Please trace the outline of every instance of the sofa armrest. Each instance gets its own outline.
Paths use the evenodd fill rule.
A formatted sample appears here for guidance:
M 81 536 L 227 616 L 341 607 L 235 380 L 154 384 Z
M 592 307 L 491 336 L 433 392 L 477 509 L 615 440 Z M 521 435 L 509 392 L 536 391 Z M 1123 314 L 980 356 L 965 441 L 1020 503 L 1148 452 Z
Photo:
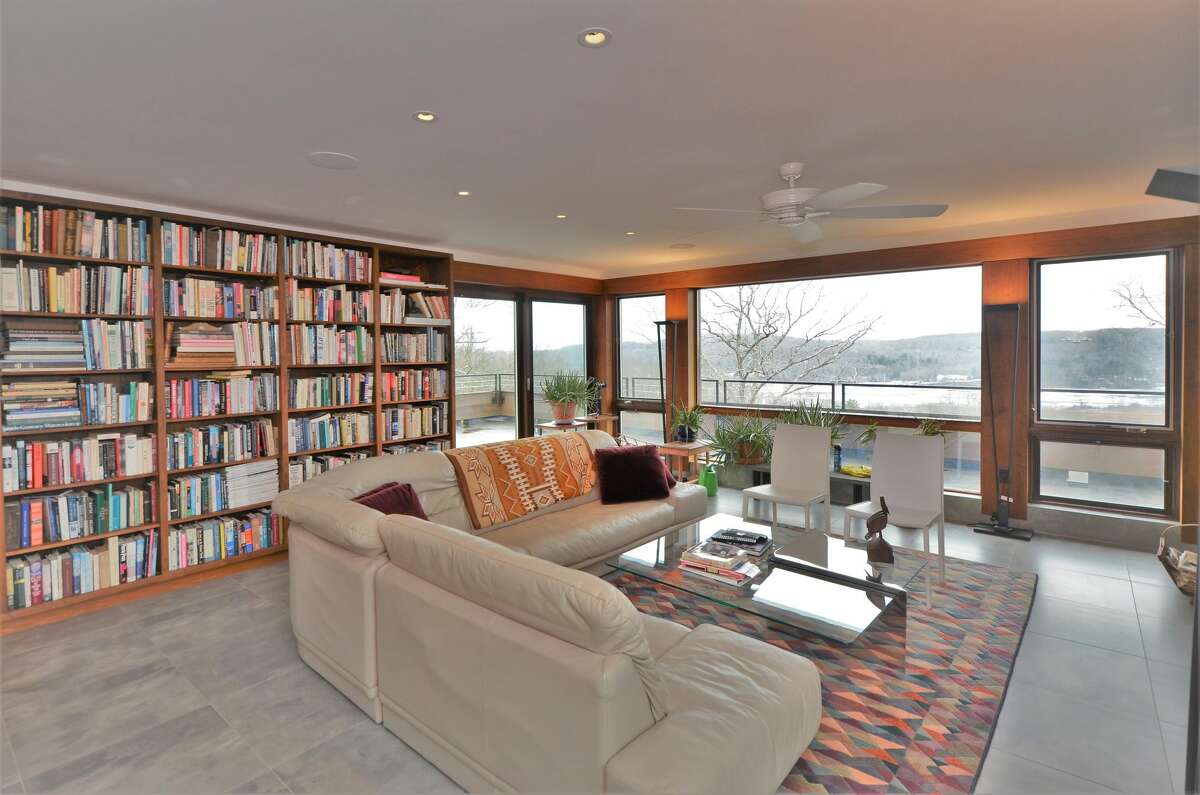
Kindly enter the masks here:
M 384 554 L 385 549 L 378 531 L 378 522 L 384 516 L 381 512 L 347 499 L 338 492 L 312 485 L 304 488 L 292 489 L 278 495 L 272 503 L 272 510 L 294 522 L 313 534 L 335 545 L 364 556 L 378 556 Z

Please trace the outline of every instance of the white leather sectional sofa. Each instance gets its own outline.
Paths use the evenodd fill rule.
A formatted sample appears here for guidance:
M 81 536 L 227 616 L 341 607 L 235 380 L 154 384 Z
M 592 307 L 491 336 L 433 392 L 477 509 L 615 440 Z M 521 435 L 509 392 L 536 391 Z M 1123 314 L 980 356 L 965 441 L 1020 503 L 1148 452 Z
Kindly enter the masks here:
M 703 488 L 680 483 L 668 499 L 604 506 L 593 492 L 475 535 L 451 465 L 441 452 L 381 457 L 346 465 L 278 496 L 273 509 L 289 519 L 292 624 L 301 658 L 366 712 L 470 791 L 569 792 L 773 792 L 815 734 L 820 715 L 820 679 L 811 661 L 715 626 L 687 627 L 638 613 L 618 589 L 581 569 L 705 515 L 707 500 Z M 412 484 L 430 521 L 381 514 L 350 499 L 391 480 Z M 590 430 L 585 436 L 593 449 L 615 443 L 608 435 Z

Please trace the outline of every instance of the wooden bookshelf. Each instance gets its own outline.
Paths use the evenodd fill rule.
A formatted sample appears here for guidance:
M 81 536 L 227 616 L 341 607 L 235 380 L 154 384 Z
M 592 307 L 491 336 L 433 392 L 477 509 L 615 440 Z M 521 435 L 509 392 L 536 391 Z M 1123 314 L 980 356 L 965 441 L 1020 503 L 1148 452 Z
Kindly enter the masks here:
M 195 575 L 201 582 L 226 567 L 261 564 L 263 558 L 287 552 L 286 522 L 278 545 L 171 571 L 168 566 L 169 531 L 181 525 L 270 508 L 270 500 L 187 518 L 171 518 L 168 497 L 170 479 L 273 459 L 279 461 L 279 490 L 289 488 L 289 462 L 306 457 L 366 452 L 376 456 L 397 445 L 438 442 L 451 447 L 454 423 L 453 344 L 450 326 L 407 317 L 401 323 L 381 323 L 380 271 L 415 274 L 422 280 L 399 288 L 453 298 L 453 258 L 448 254 L 208 218 L 14 192 L 0 192 L 0 204 L 88 210 L 101 215 L 147 221 L 149 250 L 146 262 L 0 249 L 0 260 L 6 263 L 21 259 L 28 265 L 149 267 L 151 271 L 151 315 L 4 312 L 5 316 L 76 320 L 145 321 L 150 329 L 148 367 L 90 370 L 79 368 L 0 370 L 0 384 L 10 379 L 111 379 L 119 376 L 150 383 L 154 401 L 149 420 L 1 431 L 0 439 L 57 440 L 115 432 L 154 434 L 157 467 L 149 473 L 2 493 L 4 501 L 126 482 L 143 483 L 154 491 L 157 513 L 152 522 L 104 533 L 21 548 L 3 547 L 5 561 L 144 532 L 156 534 L 158 555 L 156 575 L 29 607 L 0 612 L 0 633 L 36 625 L 80 612 L 76 605 L 89 602 L 99 605 L 119 603 L 126 592 L 174 591 L 180 581 Z M 279 364 L 252 366 L 196 366 L 170 363 L 167 324 L 190 323 L 228 324 L 239 322 L 276 324 Z M 173 378 L 239 371 L 275 374 L 278 386 L 277 409 L 168 419 L 165 408 L 166 385 Z M 166 470 L 167 434 L 194 425 L 243 421 L 258 418 L 271 418 L 275 428 L 276 455 Z M 163 281 L 189 276 L 277 288 L 275 320 L 167 315 L 163 303 Z M 199 230 L 222 229 L 275 242 L 273 273 L 216 268 L 207 259 L 202 265 L 163 262 L 163 224 L 187 225 Z M 372 358 L 366 363 L 293 364 L 289 331 L 295 324 L 365 329 L 372 346 Z M 299 452 L 288 452 L 288 418 L 354 411 L 366 412 L 374 417 L 372 441 Z M 340 287 L 368 293 L 370 320 L 338 321 L 293 321 L 288 294 L 289 280 L 306 289 Z M 290 378 L 358 373 L 373 375 L 371 400 L 355 404 L 294 409 L 289 406 Z M 341 279 L 289 273 L 288 240 L 308 241 L 358 251 L 369 259 L 368 279 Z M 420 330 L 435 327 L 447 335 L 447 359 L 431 362 L 384 362 L 381 341 L 385 331 Z M 382 373 L 407 368 L 438 368 L 447 371 L 448 397 L 381 401 Z M 440 402 L 446 403 L 445 432 L 409 439 L 385 439 L 384 409 Z M 6 538 L 3 516 L 0 512 L 0 539 Z

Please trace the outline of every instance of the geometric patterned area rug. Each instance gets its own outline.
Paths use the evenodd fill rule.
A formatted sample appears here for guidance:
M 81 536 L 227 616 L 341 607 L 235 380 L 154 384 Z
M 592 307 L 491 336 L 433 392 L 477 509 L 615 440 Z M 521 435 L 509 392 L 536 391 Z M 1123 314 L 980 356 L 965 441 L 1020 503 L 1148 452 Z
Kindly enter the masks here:
M 627 573 L 615 573 L 605 578 L 626 594 L 640 611 L 693 627 L 711 622 L 810 658 L 821 671 L 824 713 L 816 736 L 782 785 L 788 791 L 820 793 L 971 793 L 985 757 L 1030 612 L 1037 580 L 1036 575 L 948 557 L 944 583 L 937 576 L 936 555 L 929 562 L 910 586 L 906 626 L 898 611 L 890 611 L 849 646 L 798 630 L 779 631 L 760 618 Z M 927 578 L 934 580 L 927 602 Z

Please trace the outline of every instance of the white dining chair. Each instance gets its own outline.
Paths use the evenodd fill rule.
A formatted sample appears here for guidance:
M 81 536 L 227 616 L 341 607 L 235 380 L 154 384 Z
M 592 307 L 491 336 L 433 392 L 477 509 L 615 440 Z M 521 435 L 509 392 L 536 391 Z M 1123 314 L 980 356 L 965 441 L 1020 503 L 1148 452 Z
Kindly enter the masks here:
M 771 483 L 743 489 L 742 517 L 746 520 L 752 499 L 770 503 L 772 507 L 772 528 L 778 525 L 778 504 L 801 506 L 805 507 L 805 528 L 812 528 L 811 513 L 813 504 L 824 503 L 824 529 L 829 532 L 831 520 L 829 489 L 831 436 L 830 429 L 786 424 L 776 427 L 770 469 Z
M 879 498 L 884 497 L 888 503 L 890 524 L 900 527 L 922 529 L 924 537 L 924 551 L 930 552 L 930 527 L 937 524 L 939 557 L 944 561 L 945 551 L 944 510 L 944 439 L 940 436 L 915 436 L 886 433 L 880 433 L 875 440 L 870 485 L 872 499 L 845 507 L 843 519 L 843 537 L 849 541 L 854 520 L 864 520 L 881 509 Z

